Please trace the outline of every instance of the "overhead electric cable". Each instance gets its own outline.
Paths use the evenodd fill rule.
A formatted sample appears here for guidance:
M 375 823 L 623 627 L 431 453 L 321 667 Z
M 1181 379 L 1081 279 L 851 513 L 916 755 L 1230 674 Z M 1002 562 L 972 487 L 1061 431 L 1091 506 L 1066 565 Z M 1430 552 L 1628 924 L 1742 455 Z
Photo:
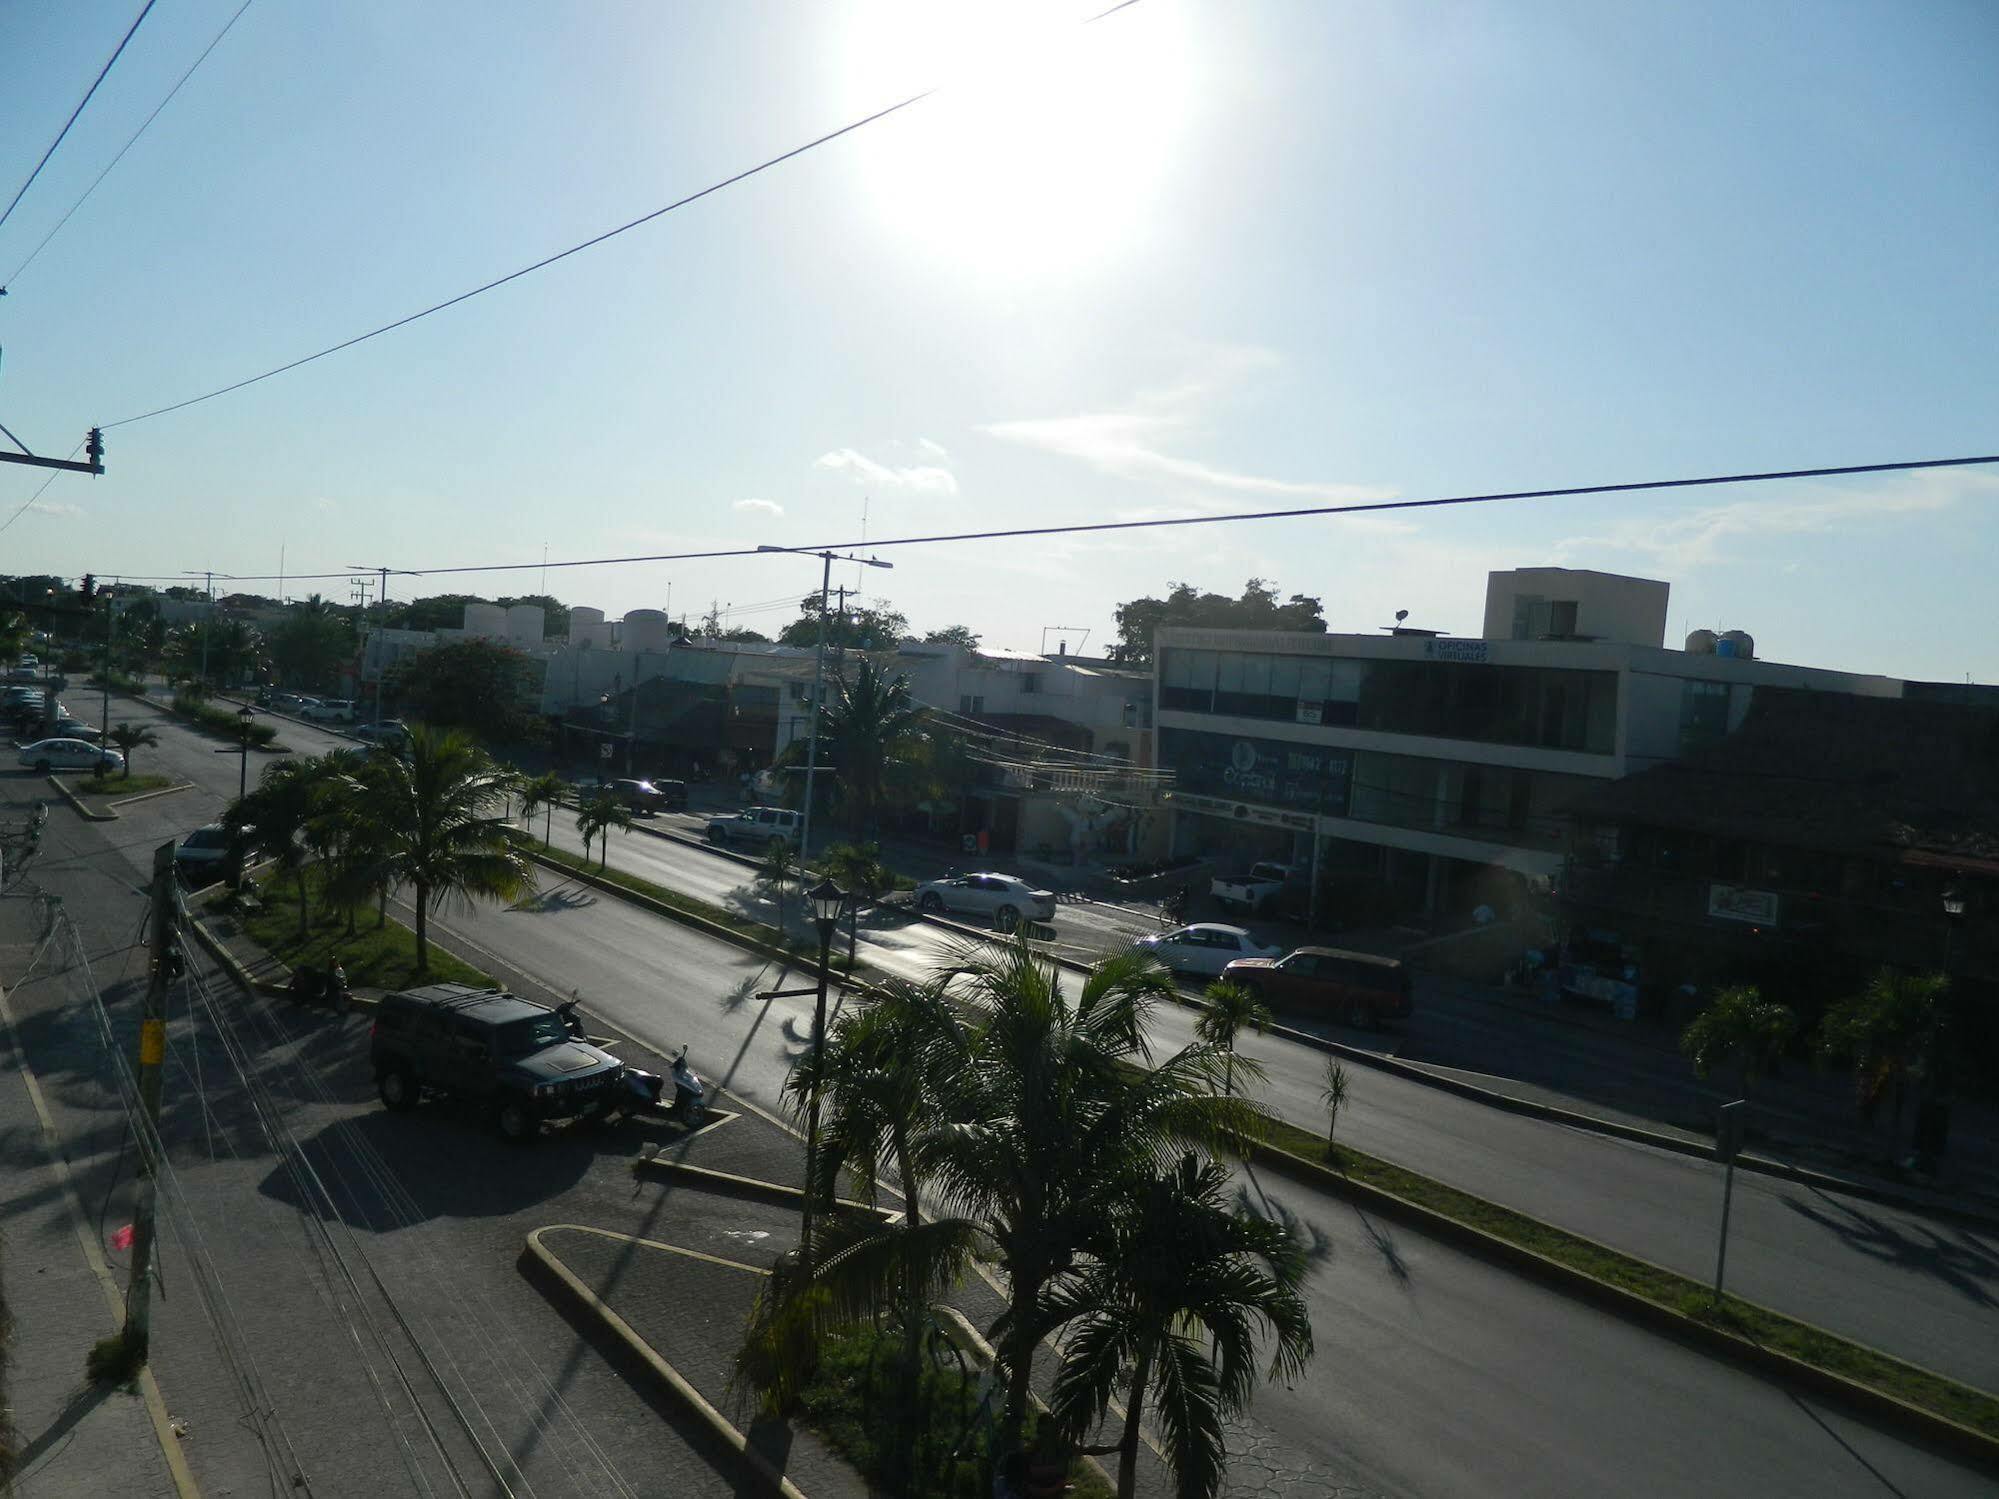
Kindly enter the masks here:
M 154 5 L 157 0 L 147 0 L 144 6 L 69 117 L 5 210 L 0 212 L 0 228 L 4 225 L 77 120 Z
M 148 420 L 211 400 L 283 374 L 408 325 L 493 290 L 587 250 L 902 111 L 942 91 L 941 84 L 923 90 L 570 247 L 428 307 L 318 351 L 209 392 L 116 421 L 99 424 L 106 430 Z M 1139 0 L 1123 0 L 1080 23 L 1086 26 L 1136 4 Z
M 1408 500 L 1377 501 L 1276 510 L 1018 528 L 816 543 L 772 553 L 753 546 L 667 554 L 646 554 L 562 561 L 449 565 L 399 570 L 410 577 L 704 560 L 1022 538 L 1425 509 L 1558 498 L 1954 468 L 1999 464 L 1999 454 L 1807 468 L 1456 495 Z M 361 576 L 357 569 L 332 572 L 228 576 L 237 581 L 273 581 L 282 576 L 305 581 Z M 154 575 L 103 568 L 97 570 L 132 581 L 181 581 L 184 574 Z
M 158 117 L 248 9 L 253 0 L 245 0 L 111 160 L 29 254 L 0 285 L 0 289 L 11 287 L 76 213 Z

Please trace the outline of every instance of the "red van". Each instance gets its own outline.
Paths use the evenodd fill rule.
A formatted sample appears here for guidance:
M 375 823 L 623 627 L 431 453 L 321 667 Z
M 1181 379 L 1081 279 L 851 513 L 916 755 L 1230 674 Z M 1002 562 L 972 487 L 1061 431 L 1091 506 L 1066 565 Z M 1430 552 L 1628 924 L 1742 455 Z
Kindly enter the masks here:
M 1321 947 L 1303 947 L 1278 960 L 1249 958 L 1231 961 L 1222 972 L 1223 981 L 1241 984 L 1275 1007 L 1303 1014 L 1331 1017 L 1353 1026 L 1372 1028 L 1387 1020 L 1404 1021 L 1413 1013 L 1412 983 L 1407 969 L 1399 959 Z

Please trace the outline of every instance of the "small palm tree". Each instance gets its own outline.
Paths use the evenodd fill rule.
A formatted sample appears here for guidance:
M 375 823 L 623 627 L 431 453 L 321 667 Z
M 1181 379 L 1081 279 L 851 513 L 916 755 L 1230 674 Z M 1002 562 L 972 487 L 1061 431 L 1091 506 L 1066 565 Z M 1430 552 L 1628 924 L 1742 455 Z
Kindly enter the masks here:
M 1819 1051 L 1824 1060 L 1847 1062 L 1854 1070 L 1857 1104 L 1870 1121 L 1884 1098 L 1893 1095 L 1895 1132 L 1899 1133 L 1908 1082 L 1935 1075 L 1939 1042 L 1943 1036 L 1949 979 L 1943 974 L 1916 975 L 1883 968 L 1875 973 L 1864 990 L 1829 1010 L 1820 1027 Z
M 552 810 L 567 793 L 568 787 L 558 773 L 549 771 L 523 781 L 516 787 L 516 793 L 520 798 L 523 819 L 530 823 L 535 811 L 540 810 L 544 813 L 544 847 L 549 847 L 552 830 Z
M 157 734 L 151 727 L 125 722 L 121 722 L 111 730 L 109 738 L 125 757 L 124 776 L 129 777 L 132 770 L 132 759 L 134 751 L 141 747 L 157 747 L 159 742 Z
M 1051 1408 L 1063 1429 L 1076 1438 L 1099 1425 L 1121 1385 L 1125 1390 L 1124 1430 L 1115 1445 L 1095 1450 L 1119 1455 L 1118 1499 L 1134 1496 L 1141 1415 L 1149 1397 L 1158 1411 L 1168 1459 L 1182 1499 L 1212 1499 L 1225 1477 L 1224 1419 L 1244 1410 L 1255 1387 L 1259 1335 L 1272 1341 L 1268 1379 L 1290 1378 L 1302 1371 L 1314 1352 L 1309 1313 L 1299 1291 L 1307 1259 L 1287 1226 L 1226 1207 L 1229 1171 L 1190 1154 L 1110 1208 L 1087 1267 L 1062 1282 L 1049 1299 L 1049 1316 L 1069 1326 L 1064 1360 L 1052 1390 Z
M 515 845 L 520 834 L 498 814 L 510 774 L 462 733 L 415 725 L 402 751 L 373 758 L 374 785 L 369 807 L 381 829 L 384 869 L 392 878 L 413 888 L 418 971 L 428 970 L 427 918 L 445 900 L 516 900 L 534 889 L 534 866 Z
M 633 825 L 633 818 L 629 809 L 612 794 L 605 792 L 591 797 L 582 803 L 577 819 L 577 829 L 585 844 L 586 863 L 591 841 L 595 838 L 600 842 L 600 868 L 608 868 L 608 832 L 614 828 L 629 833 Z
M 1681 1046 L 1700 1077 L 1705 1078 L 1718 1066 L 1732 1059 L 1738 1064 L 1738 1098 L 1748 1098 L 1753 1072 L 1772 1069 L 1797 1031 L 1797 1019 L 1792 1009 L 1780 1003 L 1763 999 L 1757 987 L 1738 985 L 1721 989 L 1682 1034 Z
M 772 896 L 778 908 L 778 928 L 781 934 L 786 930 L 788 890 L 800 879 L 801 869 L 797 853 L 789 843 L 781 839 L 772 839 L 755 873 L 755 885 Z
M 1217 981 L 1203 991 L 1207 1007 L 1196 1025 L 1196 1034 L 1204 1041 L 1220 1047 L 1226 1055 L 1224 1096 L 1231 1095 L 1237 1060 L 1235 1052 L 1236 1037 L 1245 1026 L 1259 1035 L 1274 1019 L 1269 1006 L 1253 989 L 1235 982 Z
M 1336 1056 L 1329 1055 L 1326 1060 L 1321 1098 L 1328 1111 L 1327 1153 L 1329 1160 L 1336 1159 L 1334 1139 L 1339 1115 L 1350 1099 L 1350 1081 L 1348 1072 L 1342 1060 Z
M 838 784 L 846 799 L 850 826 L 855 837 L 863 837 L 874 821 L 887 765 L 905 751 L 917 737 L 929 711 L 913 699 L 907 676 L 885 677 L 866 655 L 860 657 L 852 682 L 838 682 L 835 699 L 823 709 L 819 730 L 830 744 L 833 763 L 839 767 Z
M 281 760 L 266 768 L 256 789 L 226 808 L 222 820 L 239 850 L 254 829 L 254 841 L 274 857 L 281 869 L 296 881 L 299 904 L 299 941 L 304 944 L 309 934 L 309 914 L 304 871 L 311 857 L 306 835 L 315 813 L 312 775 L 299 760 Z
M 863 905 L 873 905 L 895 886 L 895 874 L 882 859 L 878 844 L 834 843 L 822 850 L 819 860 L 822 873 L 856 897 L 848 903 L 850 968 L 856 959 L 858 920 Z

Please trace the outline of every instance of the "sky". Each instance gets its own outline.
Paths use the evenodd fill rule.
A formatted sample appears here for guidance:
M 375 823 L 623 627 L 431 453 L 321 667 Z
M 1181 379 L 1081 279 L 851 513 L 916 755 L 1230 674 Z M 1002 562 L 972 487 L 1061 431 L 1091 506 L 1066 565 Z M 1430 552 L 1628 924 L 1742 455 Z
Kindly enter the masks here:
M 1999 10 L 1985 0 L 1684 3 L 1145 0 L 1088 25 L 1096 4 L 254 2 L 156 122 L 40 254 L 19 267 L 235 11 L 241 0 L 161 0 L 0 235 L 0 420 L 35 451 L 65 457 L 84 433 L 308 355 L 575 244 L 928 87 L 937 94 L 791 161 L 438 315 L 233 394 L 107 432 L 107 475 L 48 475 L 0 466 L 0 573 L 126 576 L 536 564 L 525 571 L 390 578 L 390 594 L 543 592 L 617 613 L 642 606 L 776 631 L 820 574 L 813 558 L 781 555 L 566 569 L 563 560 L 1225 512 L 1999 452 Z M 1393 619 L 1475 635 L 1488 569 L 1554 563 L 1669 580 L 1669 644 L 1694 627 L 1747 629 L 1770 659 L 1933 680 L 1997 680 L 1998 468 L 882 550 L 894 570 L 834 569 L 924 630 L 965 623 L 997 647 L 1098 651 L 1113 641 L 1117 603 L 1186 582 L 1233 594 L 1252 576 L 1323 599 L 1332 629 L 1369 633 Z M 12 0 L 0 8 L 0 205 L 12 196 L 138 12 L 141 0 Z M 344 576 L 285 585 L 347 599 Z

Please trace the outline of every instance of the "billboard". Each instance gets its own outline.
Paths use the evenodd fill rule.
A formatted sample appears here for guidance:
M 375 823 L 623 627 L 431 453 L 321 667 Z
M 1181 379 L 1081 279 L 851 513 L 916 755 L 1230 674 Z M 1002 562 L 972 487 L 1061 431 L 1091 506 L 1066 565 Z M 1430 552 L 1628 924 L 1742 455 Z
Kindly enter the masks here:
M 1250 803 L 1334 816 L 1346 815 L 1351 774 L 1351 752 L 1345 748 L 1166 727 L 1158 730 L 1160 767 L 1176 772 L 1176 791 L 1232 803 Z

